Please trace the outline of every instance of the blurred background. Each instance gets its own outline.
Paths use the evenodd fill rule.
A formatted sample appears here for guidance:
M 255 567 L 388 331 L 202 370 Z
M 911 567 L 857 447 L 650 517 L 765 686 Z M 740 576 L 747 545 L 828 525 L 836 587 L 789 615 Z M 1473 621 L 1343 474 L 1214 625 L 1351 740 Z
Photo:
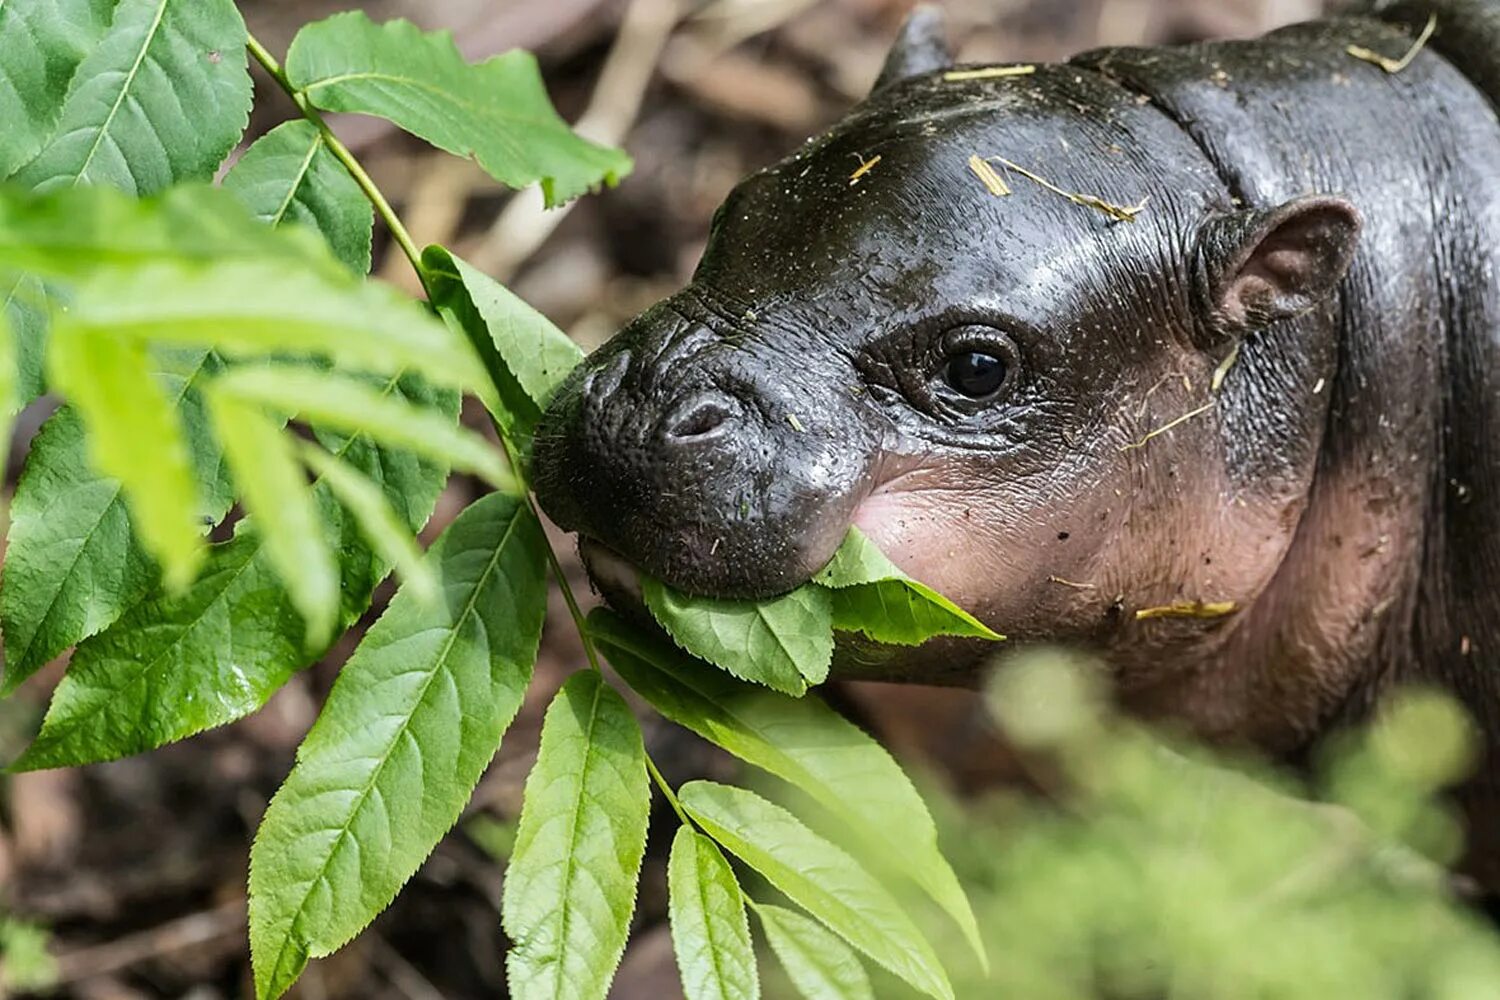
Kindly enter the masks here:
M 375 119 L 343 118 L 335 125 L 398 209 L 419 244 L 441 242 L 506 283 L 592 349 L 632 316 L 685 282 L 699 255 L 713 211 L 740 177 L 785 155 L 862 99 L 910 3 L 905 0 L 514 0 L 241 0 L 250 27 L 279 56 L 301 24 L 356 5 L 379 19 L 402 16 L 426 28 L 452 28 L 464 54 L 474 60 L 519 46 L 537 52 L 558 110 L 592 138 L 623 145 L 636 159 L 636 171 L 617 189 L 547 214 L 529 193 L 513 197 L 470 164 L 431 150 Z M 250 836 L 357 635 L 356 629 L 325 662 L 294 679 L 255 718 L 151 755 L 88 769 L 4 777 L 0 848 L 0 977 L 14 994 L 31 979 L 55 996 L 110 1000 L 163 997 L 217 1000 L 249 995 L 243 895 Z M 373 929 L 333 958 L 312 965 L 292 995 L 305 1000 L 344 998 L 492 998 L 505 996 L 498 908 L 503 867 L 545 705 L 560 680 L 583 663 L 576 635 L 556 599 L 529 699 L 462 822 Z M 949 0 L 950 31 L 963 61 L 1051 61 L 1097 45 L 1136 45 L 1253 34 L 1321 13 L 1320 0 Z M 1000 749 L 980 694 L 852 684 L 832 692 L 833 700 L 946 790 L 973 798 L 1017 783 L 1046 787 L 1049 773 Z M 665 916 L 664 868 L 670 824 L 654 831 L 632 942 L 611 996 L 621 1000 L 672 1000 L 680 996 Z M 1019 903 L 1007 909 L 1000 855 L 1036 863 L 1071 835 L 1063 828 L 1012 823 L 1007 848 L 967 811 L 952 809 L 944 820 L 995 906 L 980 913 L 1012 935 L 1027 930 L 1004 913 L 1027 914 L 1031 931 L 1047 925 Z M 1139 982 L 1140 991 L 1090 987 L 1099 955 L 1081 959 L 1081 985 L 1012 977 L 1005 989 L 959 984 L 962 1000 L 993 996 L 1293 996 L 1273 983 L 1242 994 L 1188 984 L 1187 992 Z M 33 732 L 64 664 L 58 662 L 0 708 L 0 759 L 11 759 Z M 646 719 L 654 758 L 675 766 L 674 782 L 704 773 L 733 779 L 733 765 L 657 720 Z M 1140 870 L 1069 869 L 1081 893 L 1112 903 L 1102 884 L 1125 896 L 1141 890 Z M 476 485 L 456 476 L 426 534 L 429 540 L 474 496 Z M 1192 947 L 1258 951 L 1246 916 Z M 292 113 L 262 79 L 250 139 Z M 1188 925 L 1214 879 L 1178 874 L 1174 883 Z M 416 292 L 405 258 L 377 242 L 375 272 Z M 1160 845 L 1182 831 L 1178 813 L 1158 808 L 1158 818 L 1135 833 Z M 1428 817 L 1419 831 L 1438 855 L 1451 850 L 1452 830 Z M 1318 947 L 1352 947 L 1366 940 L 1346 927 Z M 1176 857 L 1219 850 L 1204 831 Z M 1475 978 L 1477 996 L 1500 996 L 1495 980 Z M 984 815 L 1010 814 L 1004 797 L 987 799 Z M 1395 918 L 1380 925 L 1386 943 L 1408 926 Z M 1450 927 L 1427 909 L 1415 928 Z M 1229 812 L 1248 832 L 1264 816 Z M 1117 861 L 1135 858 L 1123 841 L 1106 853 Z M 1441 879 L 1417 863 L 1414 885 Z M 1360 997 L 1384 995 L 1378 975 Z M 1252 865 L 1235 878 L 1270 877 Z M 31 413 L 22 440 L 45 414 Z M 575 588 L 589 590 L 574 561 Z

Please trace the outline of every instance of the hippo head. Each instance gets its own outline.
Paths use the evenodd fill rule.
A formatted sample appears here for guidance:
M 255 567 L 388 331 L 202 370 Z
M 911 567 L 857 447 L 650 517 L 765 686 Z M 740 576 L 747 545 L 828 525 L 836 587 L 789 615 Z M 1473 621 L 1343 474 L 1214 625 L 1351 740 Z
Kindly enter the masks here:
M 1238 206 L 1203 151 L 1163 112 L 1099 74 L 1069 65 L 1014 76 L 948 75 L 930 23 L 919 16 L 893 54 L 873 95 L 834 128 L 736 187 L 715 218 L 706 252 L 690 284 L 634 321 L 575 371 L 548 407 L 535 439 L 536 492 L 543 508 L 562 528 L 580 532 L 592 570 L 629 563 L 690 594 L 760 599 L 798 587 L 826 563 L 853 523 L 905 569 L 1013 637 L 1104 643 L 1137 627 L 1131 610 L 1186 601 L 1250 603 L 1273 572 L 1307 490 L 1327 400 L 1307 390 L 1333 363 L 1333 348 L 1320 342 L 1289 347 L 1330 301 L 1349 264 L 1360 222 L 1349 202 L 1310 194 L 1259 208 Z M 893 653 L 866 673 L 920 680 L 954 680 L 979 658 L 940 642 L 937 651 Z M 1163 622 L 1162 641 L 1190 642 L 1205 623 Z M 1146 670 L 1151 645 L 1135 644 Z

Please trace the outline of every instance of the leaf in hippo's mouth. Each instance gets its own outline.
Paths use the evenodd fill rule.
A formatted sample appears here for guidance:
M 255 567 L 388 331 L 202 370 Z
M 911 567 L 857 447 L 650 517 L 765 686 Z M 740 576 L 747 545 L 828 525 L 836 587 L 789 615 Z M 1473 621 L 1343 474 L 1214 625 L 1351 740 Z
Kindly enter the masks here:
M 649 612 L 679 647 L 741 678 L 796 696 L 827 679 L 836 631 L 860 633 L 879 643 L 914 646 L 941 635 L 998 641 L 1004 638 L 942 595 L 904 574 L 862 533 L 852 526 L 830 563 L 805 585 L 777 598 L 757 601 L 689 596 L 642 574 L 641 595 Z
M 832 597 L 833 627 L 838 631 L 859 632 L 876 641 L 889 644 L 918 645 L 936 636 L 954 636 L 1000 641 L 1006 638 L 988 627 L 940 593 L 906 575 L 864 534 L 852 526 L 830 563 L 813 578 L 813 584 L 830 590 Z

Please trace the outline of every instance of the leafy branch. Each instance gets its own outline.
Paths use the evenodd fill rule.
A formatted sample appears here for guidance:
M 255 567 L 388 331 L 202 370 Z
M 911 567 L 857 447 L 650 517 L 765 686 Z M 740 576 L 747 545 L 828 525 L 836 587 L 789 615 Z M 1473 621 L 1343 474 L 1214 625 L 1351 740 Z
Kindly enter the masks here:
M 465 63 L 448 35 L 346 13 L 303 28 L 281 64 L 248 32 L 230 0 L 132 0 L 97 22 L 77 11 L 0 5 L 0 75 L 27 99 L 26 136 L 0 144 L 0 284 L 19 359 L 44 357 L 49 384 L 68 401 L 39 433 L 18 490 L 0 603 L 9 654 L 4 689 L 13 690 L 58 651 L 77 646 L 36 740 L 14 768 L 76 765 L 151 749 L 252 713 L 368 608 L 375 585 L 396 566 L 403 586 L 347 662 L 262 823 L 251 859 L 251 948 L 258 997 L 280 996 L 311 959 L 340 948 L 385 908 L 459 816 L 530 686 L 551 575 L 557 581 L 592 668 L 573 675 L 551 703 L 524 802 L 503 905 L 513 996 L 603 998 L 627 942 L 654 782 L 683 825 L 672 861 L 673 931 L 691 997 L 758 995 L 743 894 L 721 846 L 805 907 L 811 919 L 757 910 L 775 949 L 795 969 L 818 924 L 931 997 L 953 996 L 942 963 L 862 859 L 818 835 L 801 817 L 749 792 L 698 783 L 674 790 L 646 751 L 638 722 L 603 672 L 601 658 L 662 714 L 798 789 L 850 830 L 850 849 L 926 893 L 982 956 L 977 927 L 920 797 L 892 759 L 865 734 L 804 693 L 827 676 L 835 629 L 908 644 L 942 633 L 997 639 L 980 623 L 904 575 L 855 534 L 820 580 L 769 606 L 706 601 L 647 584 L 664 635 L 582 608 L 541 528 L 526 469 L 532 433 L 553 391 L 583 355 L 565 334 L 495 281 L 440 246 L 419 251 L 387 199 L 323 118 L 333 110 L 378 115 L 518 187 L 539 184 L 551 204 L 623 177 L 629 158 L 576 137 L 551 107 L 529 54 Z M 205 184 L 241 133 L 249 100 L 247 64 L 230 53 L 248 52 L 292 98 L 301 116 L 255 140 L 217 190 Z M 427 294 L 426 311 L 365 277 L 376 214 L 411 262 Z M 415 542 L 450 471 L 472 473 L 496 489 L 461 512 L 424 555 Z M 26 72 L 17 37 L 41 38 L 74 73 L 62 100 Z M 462 392 L 482 401 L 501 440 L 499 449 L 456 422 Z M 238 498 L 247 514 L 226 542 L 204 538 Z M 142 153 L 148 134 L 171 141 L 164 164 Z M 820 885 L 818 871 L 834 872 L 856 907 Z

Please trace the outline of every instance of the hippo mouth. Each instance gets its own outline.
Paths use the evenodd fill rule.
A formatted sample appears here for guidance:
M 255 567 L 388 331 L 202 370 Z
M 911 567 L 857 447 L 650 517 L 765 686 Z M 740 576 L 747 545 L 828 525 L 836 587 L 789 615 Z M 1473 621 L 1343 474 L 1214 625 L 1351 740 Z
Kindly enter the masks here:
M 650 616 L 645 606 L 641 586 L 641 570 L 622 555 L 603 543 L 585 536 L 580 536 L 578 546 L 579 556 L 593 586 L 605 603 L 613 610 L 640 623 L 649 622 Z

